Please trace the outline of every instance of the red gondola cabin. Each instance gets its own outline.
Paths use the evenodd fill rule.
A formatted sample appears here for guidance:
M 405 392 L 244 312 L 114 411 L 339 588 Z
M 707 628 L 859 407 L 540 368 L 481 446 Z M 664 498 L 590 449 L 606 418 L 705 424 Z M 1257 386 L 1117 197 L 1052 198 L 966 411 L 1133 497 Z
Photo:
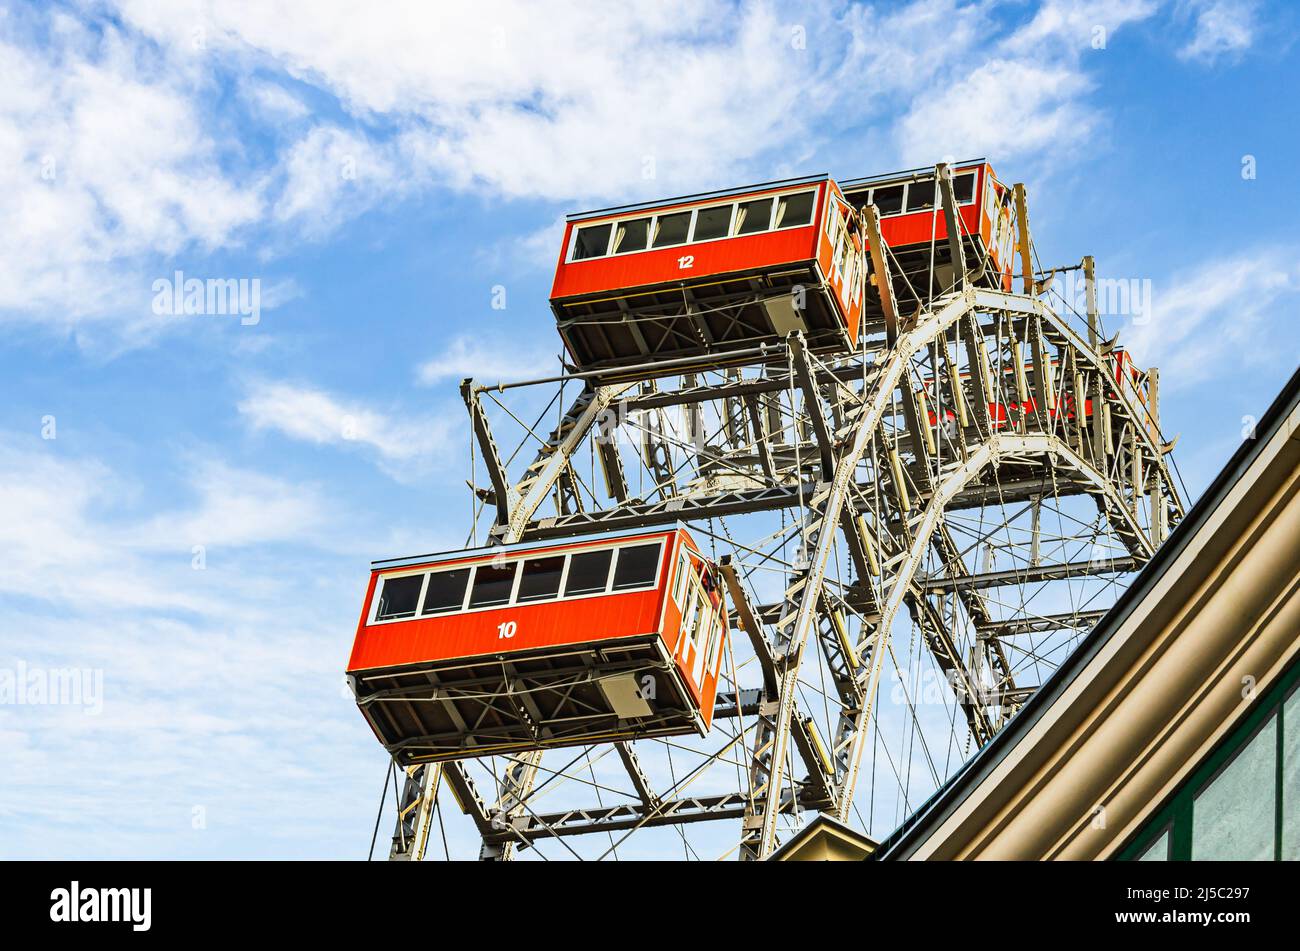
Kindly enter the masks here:
M 851 350 L 857 342 L 867 262 L 856 216 L 835 182 L 825 175 L 569 216 L 550 301 L 573 364 L 584 370 L 603 370 L 671 360 L 677 372 L 697 356 L 701 363 L 724 361 L 729 352 L 782 341 L 792 330 L 803 330 L 812 350 Z
M 509 546 L 375 563 L 347 672 L 359 706 L 381 743 L 404 765 L 563 746 L 709 731 L 729 623 L 717 576 L 682 526 L 595 538 Z
M 932 259 L 936 269 L 935 293 L 946 291 L 952 284 L 951 258 L 941 197 L 933 166 L 843 182 L 843 196 L 857 209 L 873 203 L 880 213 L 882 238 L 889 247 L 897 268 L 895 293 L 903 300 L 909 300 L 914 291 L 926 297 L 931 289 L 929 270 Z M 1001 183 L 986 160 L 959 163 L 952 168 L 954 198 L 961 227 L 966 267 L 976 272 L 975 283 L 996 289 L 1010 290 L 1014 265 L 1015 227 L 1011 189 Z

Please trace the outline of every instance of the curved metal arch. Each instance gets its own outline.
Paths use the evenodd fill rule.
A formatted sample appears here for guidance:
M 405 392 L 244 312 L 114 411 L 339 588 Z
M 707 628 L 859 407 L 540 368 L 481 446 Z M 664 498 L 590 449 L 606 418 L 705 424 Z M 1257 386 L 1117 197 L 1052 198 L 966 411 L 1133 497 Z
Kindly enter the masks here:
M 938 299 L 911 329 L 897 338 L 884 364 L 877 364 L 870 397 L 864 394 L 851 443 L 839 453 L 828 491 L 813 501 L 818 510 L 807 517 L 805 533 L 815 533 L 816 545 L 798 586 L 800 597 L 795 611 L 782 611 L 783 616 L 795 615 L 787 635 L 778 630 L 777 654 L 783 661 L 773 736 L 762 751 L 767 773 L 763 782 L 762 822 L 753 851 L 761 858 L 774 850 L 777 822 L 782 807 L 781 790 L 803 649 L 819 609 L 827 564 L 835 542 L 837 525 L 854 482 L 852 475 L 872 442 L 901 385 L 906 385 L 914 355 L 944 334 L 963 317 L 981 311 L 1004 311 L 1039 317 L 1052 325 L 1070 348 L 1085 359 L 1097 374 L 1107 375 L 1110 369 L 1052 309 L 1036 299 L 970 287 Z M 1053 435 L 1043 434 L 1041 438 L 1058 443 L 1057 453 L 1094 484 L 1106 498 L 1108 513 L 1121 516 L 1148 556 L 1154 547 L 1105 476 Z M 887 615 L 891 623 L 919 562 L 918 546 L 928 545 L 934 526 L 931 510 L 938 512 L 972 477 L 945 479 L 950 496 L 941 498 L 937 487 L 926 515 L 931 527 L 915 540 L 905 583 L 896 583 L 886 604 L 893 604 Z M 862 718 L 850 747 L 850 763 L 834 807 L 837 816 L 847 815 L 862 745 Z M 972 468 L 969 460 L 960 471 L 980 472 L 1008 439 L 1026 440 L 1036 437 L 990 433 L 980 447 L 990 456 Z M 869 716 L 879 675 L 882 650 L 870 650 L 871 666 L 860 717 Z M 1122 388 L 1115 388 L 1129 419 L 1139 418 Z M 1142 427 L 1137 427 L 1153 458 L 1161 459 L 1159 450 Z M 888 631 L 888 623 L 878 622 L 877 632 Z M 1181 512 L 1181 503 L 1171 491 L 1175 507 Z
M 1099 352 L 1091 348 L 1077 332 L 1043 301 L 1033 297 L 1032 309 L 1038 316 L 1052 324 L 1063 336 L 1073 352 L 1080 356 L 1093 367 L 1094 371 L 1104 376 L 1108 375 L 1110 371 Z M 1155 459 L 1161 460 L 1173 445 L 1166 448 L 1150 437 L 1150 433 L 1140 426 L 1137 433 L 1144 446 Z M 1116 397 L 1124 407 L 1130 419 L 1137 420 L 1150 415 L 1139 408 L 1133 402 L 1123 387 L 1116 387 Z M 1172 480 L 1168 480 L 1171 498 L 1178 513 L 1183 514 L 1183 503 Z M 1000 295 L 1022 301 L 1026 298 L 1016 298 L 1012 295 Z
M 855 740 L 850 749 L 847 773 L 837 795 L 835 816 L 843 821 L 848 816 L 862 749 L 862 739 L 878 685 L 886 643 L 894 620 L 906 597 L 927 549 L 948 505 L 968 484 L 985 470 L 996 466 L 1004 455 L 1013 454 L 1054 456 L 1062 460 L 1074 471 L 1088 480 L 1107 500 L 1111 509 L 1124 517 L 1143 544 L 1144 553 L 1149 556 L 1155 549 L 1106 477 L 1059 438 L 1049 434 L 1014 434 L 996 433 L 983 442 L 962 465 L 950 471 L 936 487 L 917 526 L 912 545 L 892 579 L 879 619 L 867 643 L 859 641 L 860 655 L 870 657 L 863 707 L 857 724 Z
M 873 395 L 861 405 L 852 442 L 838 456 L 829 490 L 813 503 L 819 510 L 806 517 L 805 533 L 816 532 L 815 549 L 800 580 L 798 601 L 788 635 L 778 630 L 777 655 L 783 659 L 774 731 L 760 753 L 767 772 L 760 785 L 763 791 L 762 816 L 755 851 L 758 858 L 767 856 L 775 847 L 776 827 L 781 805 L 781 788 L 803 650 L 819 607 L 821 591 L 840 516 L 854 481 L 854 473 L 894 398 L 894 392 L 911 367 L 911 356 L 973 309 L 980 294 L 972 289 L 941 299 L 937 308 L 913 329 L 899 337 L 873 383 Z

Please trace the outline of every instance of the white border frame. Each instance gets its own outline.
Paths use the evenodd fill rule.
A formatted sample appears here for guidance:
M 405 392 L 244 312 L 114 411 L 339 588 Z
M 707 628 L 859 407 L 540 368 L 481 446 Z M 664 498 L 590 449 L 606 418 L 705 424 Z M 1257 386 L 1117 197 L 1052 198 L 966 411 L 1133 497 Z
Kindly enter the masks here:
M 818 210 L 817 197 L 820 185 L 805 185 L 763 195 L 733 197 L 727 201 L 713 201 L 603 219 L 574 223 L 566 252 L 564 264 L 578 263 L 726 240 L 814 226 Z M 800 193 L 811 193 L 814 198 L 811 217 L 806 223 L 773 227 L 777 205 L 776 199 L 796 195 Z M 761 200 L 765 197 L 772 199 L 767 229 L 741 235 L 735 233 L 737 207 L 741 202 Z M 659 216 L 691 212 L 687 241 L 653 248 L 654 232 Z M 730 205 L 731 211 L 727 235 L 697 241 L 694 236 L 699 210 Z M 619 223 L 650 218 L 647 247 L 615 252 L 611 251 Z M 574 258 L 578 235 L 581 229 L 608 225 L 612 225 L 604 254 L 580 259 Z
M 494 558 L 486 556 L 475 561 L 438 568 L 430 567 L 403 569 L 379 574 L 367 619 L 367 627 L 454 616 L 511 608 L 526 608 L 539 605 L 637 593 L 657 589 L 662 579 L 665 537 L 654 536 L 651 540 L 641 537 L 611 544 L 574 547 L 552 554 L 543 549 L 536 549 L 502 560 L 514 564 L 545 557 L 564 557 L 566 561 L 561 576 L 558 597 L 520 602 L 516 601 L 523 571 L 516 569 L 510 597 L 507 602 L 474 608 L 468 606 L 479 564 L 491 564 Z M 605 588 L 600 591 L 568 596 L 563 594 L 567 579 L 572 555 L 606 550 L 614 551 Z M 618 551 L 624 548 L 654 545 L 658 547 L 656 575 L 650 584 L 616 590 L 612 588 L 618 564 Z M 470 570 L 460 608 L 426 614 L 422 612 L 430 574 L 466 569 Z M 380 619 L 377 615 L 384 585 L 388 579 L 406 577 L 419 574 L 424 576 L 415 615 Z
M 901 183 L 892 183 L 886 182 L 871 187 L 867 192 L 868 203 L 874 204 L 874 193 L 879 188 L 903 187 L 903 199 L 902 210 L 887 214 L 880 212 L 881 219 L 892 218 L 912 214 L 922 214 L 933 211 L 935 207 L 942 207 L 939 199 L 937 179 L 931 178 L 936 187 L 936 203 L 929 208 L 919 209 L 910 211 L 906 210 L 907 204 L 908 192 L 913 181 L 909 180 Z M 973 187 L 971 199 L 956 202 L 958 207 L 964 207 L 976 204 L 979 193 L 979 187 Z M 956 179 L 967 174 L 973 175 L 978 183 L 980 173 L 978 168 L 960 170 L 953 175 L 954 181 L 954 189 Z

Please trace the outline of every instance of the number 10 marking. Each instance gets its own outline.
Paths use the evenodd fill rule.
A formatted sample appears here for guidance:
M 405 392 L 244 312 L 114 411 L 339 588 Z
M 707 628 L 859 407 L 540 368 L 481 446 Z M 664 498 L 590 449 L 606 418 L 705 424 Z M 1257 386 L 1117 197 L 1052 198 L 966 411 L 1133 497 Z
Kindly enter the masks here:
M 498 625 L 498 635 L 499 639 L 506 639 L 513 638 L 517 632 L 517 623 L 514 621 L 508 621 Z

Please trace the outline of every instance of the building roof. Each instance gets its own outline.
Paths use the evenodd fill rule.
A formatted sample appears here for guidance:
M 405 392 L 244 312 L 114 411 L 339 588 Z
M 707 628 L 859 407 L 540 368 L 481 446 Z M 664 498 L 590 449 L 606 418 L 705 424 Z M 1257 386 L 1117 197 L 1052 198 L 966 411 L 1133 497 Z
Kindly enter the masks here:
M 859 860 L 869 858 L 878 846 L 876 842 L 850 826 L 824 813 L 819 813 L 768 857 L 769 861 Z

